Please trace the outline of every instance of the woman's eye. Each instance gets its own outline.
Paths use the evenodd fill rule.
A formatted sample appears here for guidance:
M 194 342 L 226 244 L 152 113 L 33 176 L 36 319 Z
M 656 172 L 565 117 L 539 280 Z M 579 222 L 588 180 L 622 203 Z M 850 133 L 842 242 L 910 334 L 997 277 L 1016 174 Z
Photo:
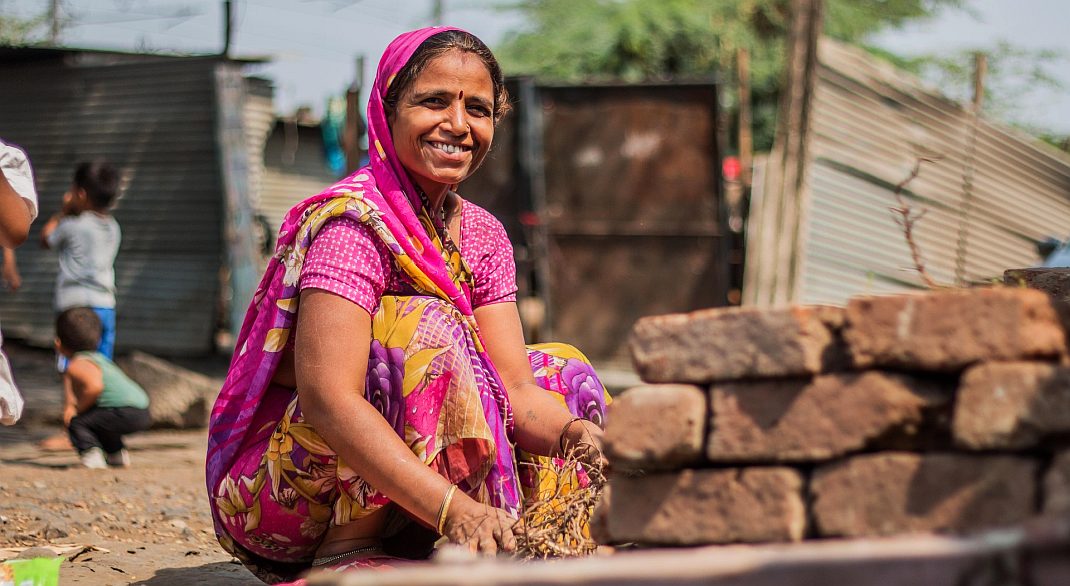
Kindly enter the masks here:
M 441 98 L 434 97 L 428 98 L 423 101 L 423 104 L 430 106 L 442 106 L 446 103 Z
M 470 114 L 481 117 L 485 117 L 490 115 L 489 109 L 483 106 L 469 106 L 467 109 Z

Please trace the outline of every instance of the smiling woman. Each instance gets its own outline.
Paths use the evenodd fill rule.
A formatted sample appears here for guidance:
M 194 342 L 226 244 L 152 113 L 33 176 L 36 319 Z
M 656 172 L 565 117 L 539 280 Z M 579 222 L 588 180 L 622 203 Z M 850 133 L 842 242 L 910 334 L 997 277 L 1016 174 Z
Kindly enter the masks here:
M 381 59 L 368 108 L 372 164 L 290 210 L 279 233 L 277 249 L 246 317 L 228 376 L 212 414 L 206 480 L 220 544 L 268 582 L 289 579 L 314 565 L 343 569 L 375 567 L 428 557 L 439 536 L 486 554 L 516 549 L 514 525 L 525 499 L 536 497 L 540 479 L 532 461 L 561 455 L 581 444 L 592 446 L 583 457 L 598 461 L 607 396 L 585 357 L 576 349 L 561 344 L 525 347 L 515 301 L 516 269 L 502 223 L 458 194 L 455 187 L 476 170 L 492 146 L 495 124 L 509 109 L 499 64 L 484 44 L 472 35 L 456 29 L 434 28 L 405 33 L 393 41 Z

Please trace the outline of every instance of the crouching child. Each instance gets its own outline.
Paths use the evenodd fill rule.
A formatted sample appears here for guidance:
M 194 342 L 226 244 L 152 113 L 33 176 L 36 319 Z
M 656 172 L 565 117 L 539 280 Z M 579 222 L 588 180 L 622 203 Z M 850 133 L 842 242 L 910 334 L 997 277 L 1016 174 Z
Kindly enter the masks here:
M 144 389 L 122 372 L 115 363 L 97 350 L 102 331 L 101 320 L 93 309 L 86 307 L 76 307 L 64 311 L 58 316 L 56 324 L 56 350 L 70 362 L 64 376 L 69 384 L 64 413 L 64 419 L 72 444 L 79 454 L 82 464 L 88 468 L 123 467 L 129 466 L 129 455 L 123 442 L 124 435 L 148 429 L 151 423 L 148 409 L 149 399 Z

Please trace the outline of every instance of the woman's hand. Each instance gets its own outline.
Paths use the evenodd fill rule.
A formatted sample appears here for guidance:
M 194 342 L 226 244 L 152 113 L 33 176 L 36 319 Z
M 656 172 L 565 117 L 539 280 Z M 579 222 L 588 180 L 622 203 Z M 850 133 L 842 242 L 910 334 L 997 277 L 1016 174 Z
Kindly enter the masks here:
M 492 555 L 499 551 L 508 552 L 516 552 L 517 544 L 515 532 L 519 530 L 518 522 L 504 510 L 480 503 L 458 492 L 447 511 L 443 534 L 453 543 L 468 547 L 471 552 Z
M 562 432 L 559 448 L 563 448 L 559 456 L 563 457 L 570 452 L 583 463 L 598 470 L 604 470 L 608 464 L 604 456 L 603 447 L 604 431 L 592 422 L 582 419 L 573 419 Z

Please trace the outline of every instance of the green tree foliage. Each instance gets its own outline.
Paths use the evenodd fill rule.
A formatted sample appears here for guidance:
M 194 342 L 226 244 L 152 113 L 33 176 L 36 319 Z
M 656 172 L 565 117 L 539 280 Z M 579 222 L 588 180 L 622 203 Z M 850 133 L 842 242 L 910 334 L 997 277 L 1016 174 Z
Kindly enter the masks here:
M 529 74 L 551 81 L 676 80 L 721 78 L 726 108 L 735 108 L 731 73 L 737 49 L 744 48 L 750 52 L 755 148 L 766 149 L 771 146 L 778 86 L 783 66 L 785 39 L 788 22 L 788 0 L 525 0 L 502 8 L 521 11 L 530 25 L 509 35 L 497 52 L 508 72 Z M 941 9 L 962 7 L 963 0 L 826 0 L 825 34 L 847 42 L 861 43 L 867 36 L 889 28 L 934 17 Z
M 37 35 L 46 23 L 47 19 L 46 15 L 42 15 L 34 18 L 24 19 L 4 14 L 0 11 L 0 46 L 5 45 L 19 45 L 29 43 L 37 39 Z

